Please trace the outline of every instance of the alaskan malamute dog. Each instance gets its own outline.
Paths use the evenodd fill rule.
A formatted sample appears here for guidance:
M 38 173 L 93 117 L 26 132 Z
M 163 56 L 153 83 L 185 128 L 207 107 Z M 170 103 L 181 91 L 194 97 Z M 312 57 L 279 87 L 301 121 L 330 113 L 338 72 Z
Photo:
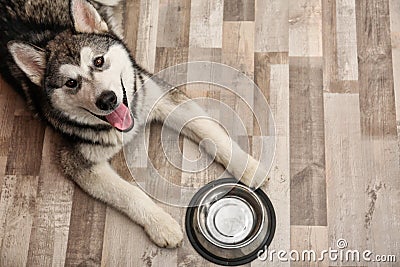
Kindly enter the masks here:
M 152 76 L 135 63 L 122 39 L 121 27 L 113 18 L 113 6 L 120 4 L 118 0 L 0 0 L 0 41 L 1 73 L 6 80 L 22 93 L 30 107 L 54 128 L 71 141 L 71 145 L 60 151 L 60 165 L 64 173 L 90 195 L 108 204 L 122 212 L 144 228 L 148 235 L 159 247 L 177 247 L 184 238 L 180 225 L 168 214 L 159 207 L 140 189 L 121 178 L 110 166 L 108 161 L 122 148 L 122 132 L 125 139 L 131 139 L 146 122 L 153 120 L 163 121 L 176 106 L 188 100 L 183 93 L 160 82 L 149 82 L 142 88 L 143 83 Z M 215 147 L 205 149 L 210 152 L 216 148 L 216 160 L 225 166 L 230 173 L 249 186 L 253 178 L 265 178 L 267 174 L 265 168 L 259 168 L 257 161 L 242 150 L 229 138 L 224 129 L 211 119 L 207 119 L 202 109 L 195 104 L 188 105 L 183 114 L 170 116 L 167 125 L 173 129 L 187 121 L 182 133 L 197 142 L 206 139 L 213 140 Z M 147 118 L 150 108 L 157 103 L 149 118 Z M 167 92 L 161 100 L 156 100 Z M 243 162 L 247 163 L 243 169 Z

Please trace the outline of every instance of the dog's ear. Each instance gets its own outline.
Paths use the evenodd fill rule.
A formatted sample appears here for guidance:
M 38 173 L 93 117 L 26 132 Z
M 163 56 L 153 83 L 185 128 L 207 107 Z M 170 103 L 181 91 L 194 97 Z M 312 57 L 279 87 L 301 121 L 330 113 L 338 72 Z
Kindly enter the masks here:
M 86 0 L 71 0 L 70 5 L 71 15 L 73 20 L 75 31 L 82 33 L 100 33 L 108 31 L 108 27 L 105 21 L 101 17 L 97 11 L 92 4 L 91 4 Z
M 8 48 L 14 60 L 18 66 L 27 76 L 35 85 L 41 86 L 41 83 L 44 76 L 46 65 L 46 58 L 45 51 L 37 47 L 24 43 L 12 41 L 8 43 Z

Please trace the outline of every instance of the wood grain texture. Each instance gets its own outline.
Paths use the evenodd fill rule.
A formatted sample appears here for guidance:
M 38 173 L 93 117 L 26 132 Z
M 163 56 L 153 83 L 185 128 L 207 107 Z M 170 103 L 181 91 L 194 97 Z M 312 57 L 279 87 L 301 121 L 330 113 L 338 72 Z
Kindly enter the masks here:
M 135 57 L 136 53 L 136 49 L 138 42 L 137 43 L 138 38 L 140 11 L 140 1 L 132 0 L 126 0 L 125 6 L 124 19 L 124 37 L 127 44 L 133 56 Z
M 322 56 L 322 11 L 321 0 L 290 0 L 289 3 L 290 6 L 289 11 L 289 56 Z
M 26 116 L 15 116 L 14 121 L 7 164 L 6 169 L 6 174 L 15 175 L 39 175 L 42 154 L 42 150 L 45 126 L 43 124 L 40 120 L 36 119 L 31 115 Z
M 290 266 L 297 267 L 329 267 L 329 261 L 327 257 L 322 261 L 318 260 L 321 256 L 319 252 L 327 249 L 328 245 L 328 241 L 327 226 L 292 226 L 291 231 L 291 249 L 300 252 L 313 250 L 317 253 L 314 259 L 312 253 L 310 256 L 306 255 L 305 257 L 305 261 L 301 260 L 302 255 L 300 254 L 300 260 L 296 259 L 296 255 L 292 255 L 295 257 L 296 261 L 292 262 Z
M 353 21 L 355 26 L 355 11 L 351 3 L 345 2 L 338 2 L 335 0 L 322 0 L 322 27 L 323 41 L 324 71 L 323 79 L 324 81 L 324 91 L 335 93 L 358 93 L 359 89 L 358 76 L 358 71 L 357 50 L 356 32 L 352 24 L 344 24 L 338 21 L 339 16 L 345 17 L 345 19 Z M 340 34 L 337 31 L 339 23 L 342 33 Z M 352 50 L 355 55 L 347 51 L 347 47 Z M 343 79 L 347 75 L 347 80 Z
M 400 79 L 399 81 L 400 73 L 400 0 L 390 0 L 390 15 L 391 37 L 392 54 L 393 70 L 393 75 L 395 98 L 396 112 L 396 116 L 398 128 L 398 133 L 400 136 L 400 122 L 399 124 L 400 118 Z
M 141 266 L 146 262 L 143 256 L 146 248 L 151 243 L 141 227 L 129 220 L 129 218 L 112 208 L 107 207 L 106 214 L 102 252 L 101 266 Z M 142 159 L 142 149 L 149 149 L 138 145 L 144 142 L 142 138 L 146 138 L 148 144 L 148 135 L 141 135 L 132 140 L 124 149 L 113 158 L 111 164 L 120 175 L 126 180 L 132 183 L 137 183 L 141 186 L 145 185 L 145 182 L 148 177 L 144 170 L 148 163 L 147 157 Z M 130 155 L 126 159 L 124 155 Z M 138 243 L 142 246 L 137 247 Z
M 16 97 L 17 97 L 17 93 L 12 90 L 8 84 L 0 77 L 0 126 L 1 124 L 0 131 L 0 156 L 7 157 L 8 155 L 12 132 L 14 117 L 9 115 L 14 114 Z
M 160 0 L 158 23 L 157 47 L 188 47 L 189 37 L 189 26 L 190 16 L 191 0 Z
M 336 26 L 336 0 L 322 0 L 322 15 L 323 51 L 324 63 L 323 74 L 323 81 L 324 91 L 332 92 L 332 83 L 338 83 L 338 74 L 337 49 Z
M 2 186 L 2 192 L 0 200 L 0 252 L 0 266 L 24 266 L 27 262 L 27 255 L 29 247 L 29 243 L 32 224 L 34 214 L 33 213 L 35 206 L 35 201 L 38 183 L 38 176 L 7 175 L 4 178 Z
M 260 53 L 256 52 L 254 61 L 255 68 L 254 81 L 264 96 L 267 102 L 272 105 L 270 97 L 271 91 L 270 93 L 271 66 L 274 65 L 288 64 L 288 52 L 266 53 Z M 264 118 L 258 121 L 254 119 L 253 126 L 253 136 L 261 136 L 261 129 L 268 129 L 268 118 Z M 261 110 L 260 105 L 254 105 L 254 113 L 258 115 Z M 279 112 L 273 111 L 274 116 L 282 114 Z M 266 131 L 265 135 L 269 135 L 268 131 Z M 281 93 L 281 92 L 278 88 L 278 92 Z M 284 89 L 281 90 L 284 92 Z M 285 114 L 282 115 L 285 116 Z
M 224 1 L 222 0 L 204 0 L 202 1 L 191 1 L 190 20 L 190 26 L 189 45 L 190 47 L 207 48 L 222 48 L 222 21 Z
M 376 254 L 395 254 L 399 259 L 400 197 L 400 149 L 400 0 L 154 0 L 127 0 L 124 6 L 124 32 L 126 42 L 137 62 L 151 72 L 161 71 L 167 67 L 190 61 L 210 61 L 223 63 L 235 68 L 255 81 L 268 101 L 274 116 L 276 128 L 274 139 L 271 131 L 261 133 L 258 127 L 265 128 L 270 121 L 264 119 L 259 126 L 249 111 L 231 92 L 213 85 L 196 84 L 181 87 L 189 96 L 210 98 L 226 103 L 241 116 L 248 134 L 233 137 L 257 158 L 275 140 L 276 148 L 268 182 L 262 187 L 274 204 L 278 223 L 271 250 L 335 249 L 339 238 L 347 239 L 349 249 L 369 249 Z M 0 78 L 0 266 L 215 266 L 196 253 L 185 235 L 182 248 L 171 250 L 158 248 L 148 239 L 143 229 L 115 210 L 93 199 L 60 174 L 53 156 L 64 141 L 32 116 L 21 97 Z M 159 173 L 173 183 L 189 187 L 199 186 L 220 176 L 224 170 L 219 164 L 212 163 L 206 170 L 196 173 L 182 172 L 179 167 L 193 167 L 181 159 L 181 151 L 187 158 L 195 159 L 200 156 L 198 146 L 188 139 L 178 137 L 178 144 L 170 138 L 160 137 L 161 125 L 153 124 L 147 127 L 145 135 L 138 138 L 147 140 L 148 147 L 135 146 L 136 139 L 126 149 L 131 174 L 122 151 L 111 162 L 124 179 L 148 189 L 157 188 L 157 181 L 149 178 L 155 173 L 148 168 L 153 164 Z M 247 266 L 376 266 L 366 262 L 281 262 L 276 257 L 274 262 L 256 260 Z M 207 111 L 220 122 L 234 129 L 240 126 L 220 107 L 206 106 Z M 175 191 L 167 189 L 157 193 L 170 200 L 188 200 L 191 196 L 186 189 Z M 159 204 L 183 225 L 186 209 Z M 252 87 L 245 91 L 252 105 L 259 103 Z M 189 68 L 175 75 L 184 80 L 197 71 Z M 267 153 L 260 161 L 270 162 L 272 155 Z M 202 167 L 207 161 L 203 158 L 196 167 Z M 177 163 L 178 168 L 171 166 L 170 159 Z M 164 151 L 160 150 L 161 142 L 165 142 Z M 253 112 L 262 112 L 255 106 Z
M 358 80 L 357 38 L 356 31 L 356 19 L 355 2 L 350 0 L 336 0 L 336 27 L 337 49 L 338 71 L 338 79 L 342 81 L 354 81 Z
M 326 211 L 326 198 L 324 146 L 323 94 L 322 67 L 322 58 L 301 58 L 289 57 L 290 93 L 290 152 L 291 186 L 291 225 L 319 225 L 323 226 L 327 224 Z
M 335 246 L 336 240 L 343 238 L 347 240 L 349 248 L 363 250 L 367 249 L 379 251 L 385 250 L 389 253 L 398 249 L 398 243 L 393 240 L 399 238 L 397 232 L 390 229 L 398 226 L 398 209 L 392 209 L 398 205 L 389 200 L 390 196 L 399 195 L 399 185 L 395 181 L 399 174 L 398 150 L 395 144 L 397 140 L 370 140 L 362 134 L 360 122 L 360 102 L 357 94 L 342 95 L 338 94 L 325 94 L 325 107 L 326 157 L 327 171 L 329 238 L 330 246 Z M 390 213 L 391 217 L 385 217 L 386 213 Z M 391 221 L 386 223 L 381 222 L 385 220 Z M 383 245 L 386 241 L 390 246 Z
M 389 8 L 389 1 L 380 0 L 366 1 L 356 1 L 357 31 L 357 38 L 359 57 L 360 106 L 361 126 L 362 134 L 371 137 L 397 136 L 394 91 L 393 79 L 392 60 Z
M 395 137 L 391 138 L 370 140 L 363 137 L 362 147 L 363 165 L 361 170 L 365 185 L 364 190 L 366 209 L 362 212 L 364 220 L 363 225 L 367 232 L 366 241 L 367 247 L 382 254 L 396 255 L 400 249 L 400 244 L 396 241 L 400 240 L 400 234 L 397 230 L 400 226 L 399 218 L 400 218 L 399 202 L 393 200 L 393 196 L 400 196 L 400 186 L 398 182 L 398 177 L 400 177 L 400 171 L 399 160 L 400 156 L 398 144 L 398 139 Z M 393 244 L 385 248 L 386 244 Z M 386 216 L 390 213 L 390 217 Z
M 135 54 L 136 55 L 135 59 L 137 63 L 150 72 L 154 72 L 157 39 L 158 23 L 159 4 L 159 0 L 145 0 L 140 2 L 139 20 L 136 49 Z
M 38 184 L 35 209 L 30 239 L 30 243 L 27 261 L 27 266 L 63 266 L 65 263 L 66 253 L 68 241 L 74 186 L 72 182 L 63 176 L 59 167 L 54 159 L 57 158 L 58 148 L 64 141 L 51 129 L 47 127 L 45 135 L 42 157 L 42 162 Z
M 222 63 L 226 64 L 235 68 L 243 72 L 247 75 L 251 77 L 253 76 L 254 68 L 254 44 L 252 40 L 254 39 L 254 22 L 224 22 L 223 27 L 223 33 L 222 56 Z
M 73 197 L 73 201 L 71 213 L 70 227 L 68 241 L 65 265 L 97 266 L 101 264 L 102 258 L 103 239 L 106 213 L 106 205 L 92 198 L 75 185 Z
M 268 68 L 270 72 L 269 76 L 264 76 L 262 71 L 255 73 L 256 81 L 267 79 L 264 83 L 257 83 L 263 92 L 267 92 L 264 87 L 267 82 L 270 102 L 276 125 L 276 134 L 275 138 L 262 136 L 253 136 L 253 152 L 256 156 L 260 154 L 262 148 L 265 155 L 271 155 L 270 151 L 267 151 L 271 142 L 276 141 L 276 148 L 272 164 L 268 182 L 262 187 L 271 200 L 274 206 L 278 225 L 274 239 L 269 248 L 271 250 L 290 250 L 290 164 L 289 141 L 290 132 L 289 131 L 289 64 L 280 61 L 278 64 L 271 64 Z M 280 262 L 275 260 L 272 266 L 290 266 L 290 262 Z M 265 266 L 266 262 L 257 260 L 252 263 L 252 267 L 259 266 Z M 261 162 L 265 164 L 271 160 L 267 158 L 261 158 Z M 269 55 L 258 54 L 257 57 L 264 58 Z M 271 60 L 272 63 L 278 63 Z
M 228 1 L 224 1 L 224 13 L 223 20 L 226 21 L 254 21 L 255 17 L 255 0 L 232 0 Z
M 289 0 L 257 0 L 255 4 L 255 35 L 254 46 L 256 52 L 285 52 L 289 51 Z
M 238 72 L 236 77 L 231 77 L 239 83 L 241 79 L 242 73 L 251 78 L 254 76 L 254 44 L 252 40 L 254 40 L 254 22 L 224 22 L 223 29 L 222 59 L 222 63 L 230 66 L 240 71 Z M 234 112 L 221 112 L 221 123 L 233 129 L 241 129 L 243 123 L 245 127 L 246 135 L 252 135 L 253 131 L 253 116 L 251 111 L 247 108 L 253 106 L 254 92 L 249 88 L 244 88 L 241 86 L 236 86 L 238 87 L 221 91 L 221 101 L 234 109 L 242 120 L 239 122 L 235 122 L 235 116 Z M 242 95 L 246 101 L 240 100 L 239 95 Z M 233 134 L 232 138 L 236 138 Z M 227 90 L 233 90 L 230 92 Z

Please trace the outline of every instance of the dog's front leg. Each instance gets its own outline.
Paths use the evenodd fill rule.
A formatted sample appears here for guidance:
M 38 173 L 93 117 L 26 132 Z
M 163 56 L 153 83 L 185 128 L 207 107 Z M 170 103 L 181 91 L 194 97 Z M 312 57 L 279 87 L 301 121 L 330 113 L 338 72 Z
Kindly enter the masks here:
M 215 121 L 208 116 L 203 109 L 177 89 L 172 90 L 159 101 L 156 106 L 156 114 L 155 119 L 162 120 L 166 125 L 180 132 L 196 142 L 209 139 L 211 142 L 203 142 L 205 150 L 210 154 L 215 154 L 215 160 L 223 165 L 235 178 L 239 179 L 245 184 L 252 187 L 259 187 L 266 179 L 268 174 L 266 167 L 261 165 L 257 160 L 241 149 L 239 145 L 234 141 L 230 137 L 224 129 Z
M 179 225 L 171 216 L 158 206 L 140 189 L 121 178 L 111 167 L 108 162 L 97 163 L 93 164 L 87 161 L 76 151 L 63 151 L 61 154 L 61 160 L 64 171 L 64 173 L 77 183 L 83 190 L 93 197 L 102 201 L 125 214 L 135 222 L 142 226 L 152 241 L 161 247 L 173 248 L 179 246 L 183 238 L 183 234 Z

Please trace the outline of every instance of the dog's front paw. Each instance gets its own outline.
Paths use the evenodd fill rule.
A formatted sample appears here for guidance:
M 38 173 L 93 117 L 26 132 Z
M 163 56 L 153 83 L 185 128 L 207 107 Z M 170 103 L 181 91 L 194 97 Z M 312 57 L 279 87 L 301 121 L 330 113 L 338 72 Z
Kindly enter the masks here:
M 166 212 L 163 211 L 158 213 L 155 217 L 153 222 L 144 228 L 146 232 L 149 236 L 152 241 L 160 247 L 175 248 L 181 245 L 183 238 L 183 233 L 179 224 Z
M 263 166 L 256 160 L 254 158 L 250 157 L 248 163 L 244 172 L 240 180 L 241 182 L 250 187 L 254 188 L 258 188 L 268 181 L 269 180 L 268 173 L 267 169 Z

